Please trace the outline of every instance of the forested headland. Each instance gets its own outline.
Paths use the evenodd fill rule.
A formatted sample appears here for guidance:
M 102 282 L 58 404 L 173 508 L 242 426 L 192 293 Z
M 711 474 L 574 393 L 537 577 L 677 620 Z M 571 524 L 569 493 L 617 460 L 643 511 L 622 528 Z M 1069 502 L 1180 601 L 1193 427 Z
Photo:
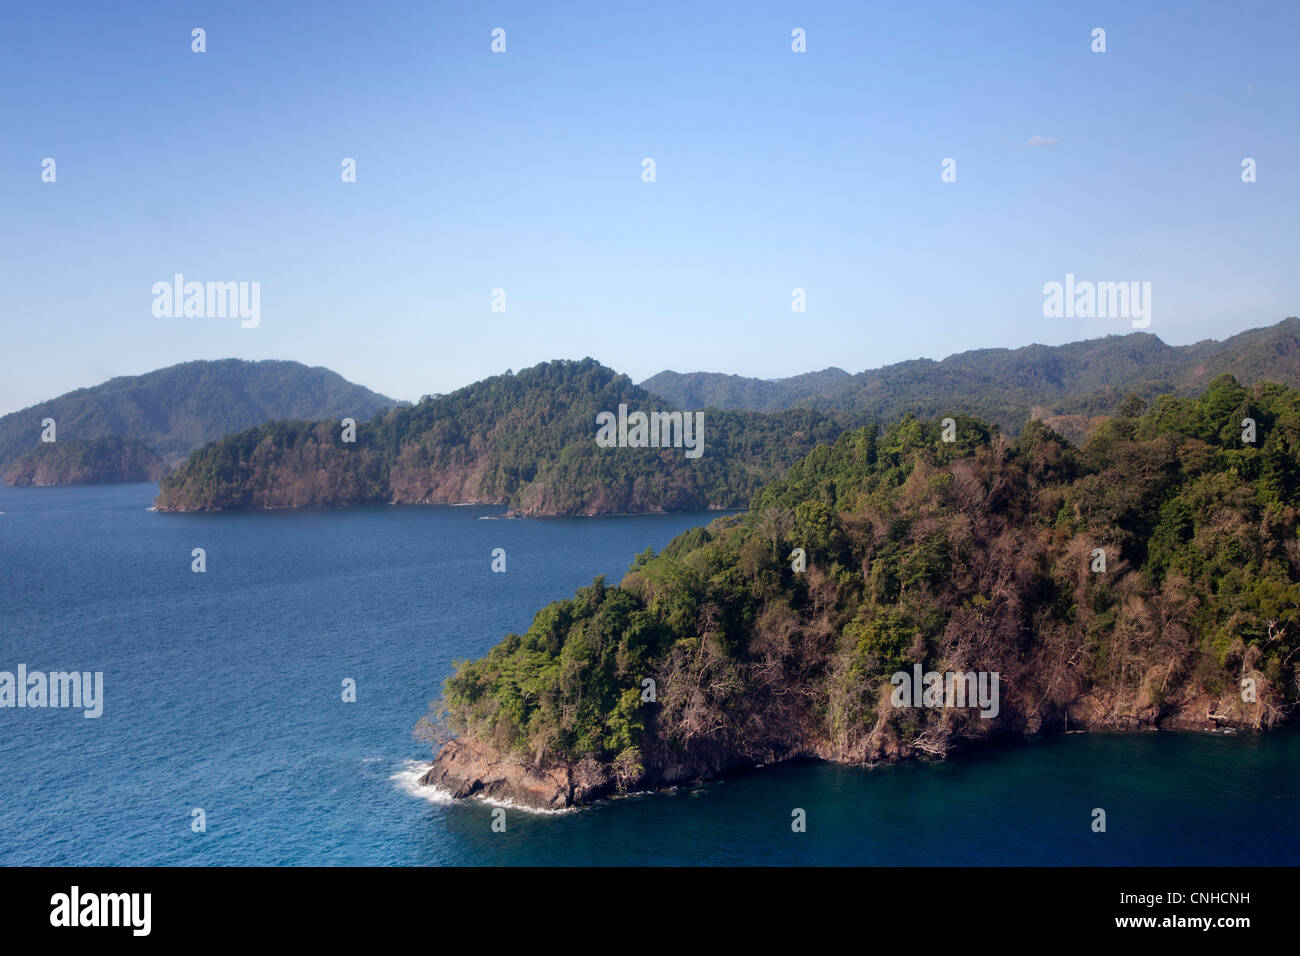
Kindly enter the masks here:
M 525 633 L 508 635 L 483 658 L 459 663 L 423 732 L 452 734 L 425 780 L 461 796 L 482 792 L 547 807 L 577 804 L 614 792 L 662 786 L 803 755 L 857 764 L 946 754 L 977 742 L 1064 729 L 1267 728 L 1285 721 L 1295 709 L 1300 642 L 1300 539 L 1297 535 L 1297 494 L 1300 490 L 1300 391 L 1266 381 L 1247 388 L 1225 374 L 1195 398 L 1162 396 L 1149 409 L 1134 396 L 1078 446 L 1036 421 L 1013 439 L 977 419 L 956 416 L 945 442 L 944 423 L 907 417 L 887 427 L 849 430 L 755 493 L 747 511 L 684 533 L 657 554 L 644 552 L 616 587 L 601 580 L 541 609 Z M 1000 675 L 1000 706 L 993 720 L 968 707 L 895 707 L 891 675 L 918 665 L 933 671 Z

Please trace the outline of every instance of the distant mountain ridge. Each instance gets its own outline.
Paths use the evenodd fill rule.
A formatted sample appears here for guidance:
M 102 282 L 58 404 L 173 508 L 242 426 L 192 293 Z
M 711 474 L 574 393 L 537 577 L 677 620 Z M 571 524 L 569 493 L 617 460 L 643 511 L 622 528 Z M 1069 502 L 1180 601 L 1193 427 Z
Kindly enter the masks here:
M 853 376 L 836 367 L 770 384 L 735 376 L 655 376 L 647 389 L 593 360 L 561 360 L 490 378 L 409 408 L 394 408 L 357 427 L 356 442 L 343 441 L 338 418 L 272 421 L 210 443 L 162 481 L 157 506 L 162 511 L 295 508 L 380 503 L 499 503 L 530 515 L 601 514 L 743 507 L 751 493 L 817 444 L 833 441 L 845 428 L 917 418 L 978 417 L 1015 436 L 1032 418 L 1077 441 L 1138 396 L 1140 406 L 1162 394 L 1196 395 L 1218 374 L 1300 386 L 1300 318 L 1219 341 L 1173 348 L 1144 332 L 1052 347 L 977 350 L 936 362 L 920 359 Z M 707 408 L 707 450 L 699 461 L 665 449 L 601 448 L 596 440 L 597 415 L 623 406 L 646 412 Z M 764 411 L 716 407 L 719 400 L 747 400 L 769 406 L 796 400 L 802 404 Z
M 1185 346 L 1169 346 L 1151 333 L 1137 332 L 1054 346 L 1032 345 L 1016 349 L 981 349 L 956 354 L 942 360 L 910 360 L 850 375 L 837 367 L 784 379 L 766 380 L 719 373 L 663 371 L 643 381 L 640 386 L 680 406 L 770 411 L 799 407 L 839 411 L 888 423 L 910 412 L 920 418 L 959 413 L 982 417 L 1014 435 L 1034 416 L 1075 437 L 1087 428 L 1088 420 L 1109 412 L 1131 391 L 1148 402 L 1161 394 L 1191 395 L 1205 388 L 1214 377 L 1227 372 L 1242 381 L 1268 380 L 1300 386 L 1300 319 L 1291 316 L 1273 326 L 1245 331 L 1221 341 L 1208 340 Z
M 55 419 L 57 442 L 93 440 L 112 436 L 138 440 L 170 464 L 184 458 L 191 450 L 226 434 L 274 419 L 350 416 L 362 421 L 395 404 L 394 400 L 350 382 L 334 371 L 290 361 L 225 359 L 187 362 L 136 376 L 121 376 L 90 388 L 79 389 L 0 418 L 0 474 L 41 443 L 43 419 Z
M 741 506 L 760 480 L 769 480 L 812 442 L 830 441 L 846 428 L 914 417 L 975 416 L 1014 436 L 1033 418 L 1078 442 L 1134 393 L 1147 404 L 1162 394 L 1195 395 L 1217 375 L 1300 386 L 1300 319 L 1290 317 L 1276 325 L 1186 346 L 1170 346 L 1146 332 L 1053 346 L 973 350 L 936 361 L 921 358 L 855 374 L 834 367 L 771 382 L 737 375 L 662 372 L 639 385 L 590 359 L 545 363 L 515 375 L 496 376 L 409 408 L 327 370 L 285 361 L 197 360 L 138 376 L 121 377 L 0 417 L 0 475 L 21 474 L 29 482 L 51 483 L 96 480 L 88 475 L 139 475 L 147 456 L 128 446 L 86 446 L 75 454 L 31 453 L 39 446 L 43 419 L 54 418 L 59 441 L 93 442 L 110 436 L 140 442 L 171 467 L 202 448 L 206 473 L 196 475 L 193 459 L 177 482 L 165 484 L 160 506 L 181 510 L 236 507 L 279 507 L 395 501 L 506 503 L 532 515 Z M 624 403 L 647 410 L 711 409 L 708 460 L 687 465 L 662 452 L 631 461 L 590 455 L 591 415 Z M 343 416 L 367 423 L 358 455 L 336 457 L 337 423 Z
M 850 386 L 856 377 L 836 366 L 822 370 L 780 379 L 766 380 L 734 374 L 702 372 L 684 373 L 664 371 L 640 383 L 641 387 L 668 400 L 681 407 L 698 408 L 714 407 L 728 409 L 768 412 L 808 404 L 813 400 Z

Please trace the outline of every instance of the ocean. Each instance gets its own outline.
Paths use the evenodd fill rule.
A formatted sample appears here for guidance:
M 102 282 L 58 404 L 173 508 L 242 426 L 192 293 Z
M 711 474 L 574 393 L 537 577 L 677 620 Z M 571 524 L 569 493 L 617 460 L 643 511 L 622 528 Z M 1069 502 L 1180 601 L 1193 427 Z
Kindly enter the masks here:
M 1300 861 L 1300 735 L 1076 734 L 975 751 L 941 763 L 862 769 L 807 762 L 765 767 L 665 793 L 627 796 L 576 812 L 538 813 L 507 807 L 505 832 L 493 832 L 493 807 L 480 801 L 451 802 L 414 783 L 432 755 L 411 733 L 457 659 L 479 657 L 508 632 L 525 630 L 536 610 L 602 574 L 617 583 L 635 554 L 715 517 L 710 514 L 509 520 L 487 507 L 379 507 L 334 511 L 188 515 L 151 513 L 156 484 L 70 488 L 0 488 L 0 670 L 103 672 L 103 716 L 88 720 L 80 709 L 0 709 L 0 865 L 1023 864 L 1177 865 L 1294 864 Z M 506 573 L 490 570 L 496 547 L 506 551 Z M 191 571 L 195 548 L 205 549 L 206 572 Z M 807 832 L 792 832 L 794 811 L 804 810 Z M 1095 809 L 1106 811 L 1106 832 L 1092 830 Z M 346 680 L 355 681 L 356 702 L 343 701 Z

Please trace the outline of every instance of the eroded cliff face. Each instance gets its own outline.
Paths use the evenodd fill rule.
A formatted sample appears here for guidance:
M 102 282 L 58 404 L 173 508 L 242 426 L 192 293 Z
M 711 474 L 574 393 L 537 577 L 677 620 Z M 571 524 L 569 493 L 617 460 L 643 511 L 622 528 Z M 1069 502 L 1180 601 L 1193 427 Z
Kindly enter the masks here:
M 390 472 L 388 482 L 388 498 L 392 503 L 413 504 L 470 504 L 503 505 L 508 503 L 508 495 L 489 493 L 485 488 L 492 464 L 491 450 L 484 446 L 441 465 L 434 465 L 422 460 L 409 449 L 404 449 Z
M 1253 732 L 1258 729 L 1257 714 L 1233 692 L 1216 699 L 1200 695 L 1168 708 L 1138 707 L 1121 695 L 1093 692 L 1082 697 L 1066 711 L 1042 715 L 1013 712 L 990 722 L 985 735 L 940 735 L 917 746 L 889 733 L 873 733 L 866 744 L 848 750 L 830 739 L 817 739 L 812 727 L 802 728 L 785 741 L 770 741 L 764 753 L 738 753 L 703 742 L 685 750 L 651 743 L 646 748 L 646 766 L 639 777 L 620 780 L 617 766 L 591 761 L 538 766 L 460 737 L 445 744 L 420 782 L 457 799 L 485 798 L 536 809 L 553 810 L 581 807 L 626 790 L 660 790 L 718 778 L 733 770 L 763 766 L 794 759 L 817 759 L 854 766 L 875 766 L 917 759 L 941 759 L 981 740 L 998 739 L 1008 743 L 1046 733 L 1075 732 Z
M 421 778 L 421 784 L 435 787 L 456 798 L 483 797 L 539 809 L 563 809 L 591 796 L 584 791 L 575 792 L 572 769 L 566 766 L 545 770 L 530 768 L 506 758 L 489 748 L 463 741 L 451 741 L 442 748 L 434 764 Z
M 603 484 L 569 480 L 549 472 L 541 462 L 541 472 L 523 483 L 509 482 L 515 493 L 503 492 L 500 460 L 488 443 L 476 443 L 469 451 L 443 456 L 449 459 L 432 463 L 420 446 L 403 447 L 387 469 L 374 449 L 359 449 L 343 454 L 325 440 L 300 443 L 289 449 L 268 444 L 258 447 L 243 461 L 237 481 L 226 483 L 212 481 L 206 474 L 179 472 L 162 485 L 156 504 L 157 511 L 178 512 L 238 509 L 269 510 L 373 504 L 464 504 L 510 507 L 513 515 L 534 516 L 633 514 L 736 508 L 744 504 L 743 492 L 715 502 L 688 481 L 634 479 Z

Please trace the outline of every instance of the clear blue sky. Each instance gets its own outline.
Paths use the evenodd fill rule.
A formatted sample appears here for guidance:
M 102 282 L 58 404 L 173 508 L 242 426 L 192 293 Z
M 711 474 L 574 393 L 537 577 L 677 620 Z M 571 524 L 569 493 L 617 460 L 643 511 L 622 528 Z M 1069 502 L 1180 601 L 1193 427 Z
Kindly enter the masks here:
M 552 358 L 591 355 L 639 380 L 666 367 L 775 377 L 836 365 L 853 370 L 980 347 L 1063 342 L 1130 330 L 1125 320 L 1044 319 L 1042 285 L 1072 272 L 1082 279 L 1151 281 L 1154 332 L 1172 344 L 1222 337 L 1299 312 L 1300 3 L 1087 4 L 645 3 L 183 3 L 10 3 L 0 24 L 0 334 L 0 413 L 79 387 L 199 357 L 288 358 L 329 367 L 360 384 L 409 400 Z M 261 326 L 248 330 L 231 319 L 154 318 L 150 286 L 179 272 L 189 279 L 261 282 Z M 790 289 L 807 289 L 808 313 L 790 312 Z M 358 160 L 358 183 L 340 182 L 342 158 Z M 956 158 L 958 182 L 940 183 L 940 161 Z M 191 53 L 191 28 L 207 29 L 207 53 Z M 1242 184 L 1239 164 L 1255 157 L 1259 182 Z M 807 54 L 790 52 L 792 28 L 807 30 Z M 507 29 L 507 53 L 490 52 L 492 28 Z M 1107 53 L 1090 52 L 1092 28 L 1107 29 Z M 657 160 L 657 183 L 641 182 L 641 158 Z M 57 160 L 57 183 L 39 181 L 45 156 Z M 506 289 L 507 313 L 489 311 L 493 288 Z

